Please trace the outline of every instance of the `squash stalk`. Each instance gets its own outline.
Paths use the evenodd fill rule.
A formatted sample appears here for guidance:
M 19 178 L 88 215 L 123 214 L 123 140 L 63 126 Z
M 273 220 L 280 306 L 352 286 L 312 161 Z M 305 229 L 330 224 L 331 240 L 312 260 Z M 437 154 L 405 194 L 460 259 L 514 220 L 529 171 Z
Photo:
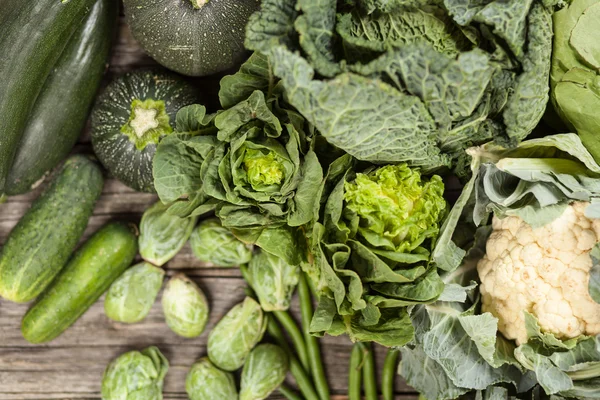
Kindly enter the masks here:
M 169 115 L 166 113 L 164 101 L 149 99 L 143 100 L 135 99 L 131 104 L 131 111 L 129 119 L 120 129 L 123 134 L 127 135 L 131 142 L 135 145 L 138 150 L 143 150 L 148 144 L 157 144 L 163 136 L 170 134 L 174 130 L 169 123 Z
M 192 5 L 195 9 L 200 9 L 204 6 L 210 1 L 208 0 L 190 0 Z

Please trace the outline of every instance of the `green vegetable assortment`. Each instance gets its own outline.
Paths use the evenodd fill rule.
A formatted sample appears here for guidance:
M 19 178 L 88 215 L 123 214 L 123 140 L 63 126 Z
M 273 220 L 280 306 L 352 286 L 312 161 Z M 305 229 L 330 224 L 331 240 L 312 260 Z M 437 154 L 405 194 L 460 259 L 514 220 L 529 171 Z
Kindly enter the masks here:
M 0 7 L 0 74 L 0 199 L 45 186 L 8 236 L 0 252 L 0 296 L 13 302 L 32 302 L 22 320 L 21 335 L 33 345 L 57 339 L 104 294 L 104 321 L 116 330 L 162 319 L 182 347 L 206 348 L 205 354 L 193 354 L 183 388 L 191 400 L 263 400 L 278 392 L 287 399 L 328 400 L 342 394 L 327 379 L 321 347 L 323 335 L 344 336 L 354 344 L 348 358 L 347 399 L 393 400 L 398 374 L 426 400 L 588 400 L 600 398 L 600 0 L 124 0 L 124 15 L 133 35 L 149 56 L 171 71 L 150 68 L 130 71 L 111 79 L 87 116 L 106 66 L 117 12 L 116 3 L 105 0 L 7 2 Z M 103 400 L 161 400 L 170 363 L 157 347 L 123 353 L 108 365 L 101 380 Z M 138 223 L 110 221 L 80 244 L 104 185 L 103 173 L 92 157 L 71 154 L 57 171 L 50 171 L 68 155 L 87 118 L 91 120 L 91 148 L 110 176 L 146 196 L 127 197 L 118 210 L 131 212 L 139 201 L 148 206 Z M 246 285 L 225 295 L 228 312 L 211 316 L 223 306 L 212 281 L 241 275 Z M 207 280 L 183 272 L 186 251 L 213 273 Z M 378 346 L 387 347 L 382 370 L 377 372 Z M 197 77 L 220 73 L 218 77 L 189 80 L 176 73 Z M 120 192 L 109 182 L 104 193 Z M 99 201 L 101 215 L 107 202 Z

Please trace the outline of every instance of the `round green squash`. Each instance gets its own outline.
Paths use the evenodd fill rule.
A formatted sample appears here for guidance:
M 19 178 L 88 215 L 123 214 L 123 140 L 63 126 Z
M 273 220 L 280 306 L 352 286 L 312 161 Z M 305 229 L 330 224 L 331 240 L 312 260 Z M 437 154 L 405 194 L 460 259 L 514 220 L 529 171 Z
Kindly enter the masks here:
M 183 74 L 193 76 L 201 76 L 213 74 L 233 67 L 244 61 L 248 54 L 244 47 L 245 27 L 251 15 L 260 8 L 260 0 L 124 0 L 125 14 L 133 35 L 149 55 L 165 67 Z
M 98 99 L 92 112 L 92 126 L 91 133 L 94 152 L 105 167 L 112 175 L 128 186 L 138 191 L 154 192 L 152 172 L 152 160 L 156 150 L 156 146 L 161 139 L 172 132 L 175 126 L 176 113 L 180 108 L 199 102 L 199 97 L 197 89 L 177 75 L 167 72 L 151 70 L 141 70 L 125 74 L 112 81 Z

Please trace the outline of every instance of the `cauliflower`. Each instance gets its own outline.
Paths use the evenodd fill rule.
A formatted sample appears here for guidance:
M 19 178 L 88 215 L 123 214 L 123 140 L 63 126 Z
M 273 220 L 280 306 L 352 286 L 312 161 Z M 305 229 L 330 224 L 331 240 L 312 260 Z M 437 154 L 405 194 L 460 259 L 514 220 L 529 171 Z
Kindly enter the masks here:
M 583 214 L 589 202 L 576 202 L 568 206 L 560 217 L 543 227 L 533 228 L 519 217 L 512 216 L 501 219 L 493 217 L 493 231 L 486 244 L 486 254 L 477 267 L 481 281 L 482 307 L 484 312 L 489 312 L 499 319 L 499 330 L 504 336 L 521 344 L 527 341 L 524 311 L 528 311 L 538 319 L 542 331 L 554 334 L 557 338 L 568 339 L 583 335 L 600 335 L 600 305 L 591 298 L 588 287 L 590 271 L 592 267 L 591 250 L 600 240 L 600 220 L 589 219 Z

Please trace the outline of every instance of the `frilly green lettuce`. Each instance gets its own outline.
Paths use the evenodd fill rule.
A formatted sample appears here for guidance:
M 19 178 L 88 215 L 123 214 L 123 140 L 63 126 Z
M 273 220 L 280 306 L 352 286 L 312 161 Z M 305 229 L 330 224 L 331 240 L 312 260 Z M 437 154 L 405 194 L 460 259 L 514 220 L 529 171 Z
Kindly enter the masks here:
M 311 331 L 318 334 L 327 333 L 334 335 L 348 333 L 353 340 L 374 341 L 387 346 L 401 346 L 412 340 L 414 334 L 407 307 L 435 301 L 442 292 L 444 286 L 434 265 L 429 262 L 431 250 L 446 212 L 446 202 L 442 196 L 444 187 L 440 177 L 423 178 L 419 171 L 402 164 L 379 167 L 368 167 L 362 172 L 355 173 L 356 161 L 346 155 L 331 163 L 327 179 L 322 188 L 322 206 L 309 237 L 312 260 L 302 265 L 320 294 L 320 300 L 310 327 Z

